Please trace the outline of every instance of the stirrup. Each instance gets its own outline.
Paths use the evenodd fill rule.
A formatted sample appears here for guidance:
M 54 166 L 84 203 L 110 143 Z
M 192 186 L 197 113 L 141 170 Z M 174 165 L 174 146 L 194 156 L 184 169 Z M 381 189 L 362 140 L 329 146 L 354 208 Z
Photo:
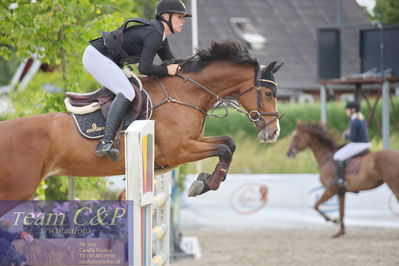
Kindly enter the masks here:
M 100 140 L 101 141 L 97 144 L 95 154 L 99 157 L 103 157 L 108 151 L 112 150 L 114 142 L 112 140 L 108 141 Z
M 114 148 L 114 147 L 110 150 L 105 152 L 105 154 L 110 160 L 114 162 L 118 161 L 120 153 L 120 150 L 118 148 Z

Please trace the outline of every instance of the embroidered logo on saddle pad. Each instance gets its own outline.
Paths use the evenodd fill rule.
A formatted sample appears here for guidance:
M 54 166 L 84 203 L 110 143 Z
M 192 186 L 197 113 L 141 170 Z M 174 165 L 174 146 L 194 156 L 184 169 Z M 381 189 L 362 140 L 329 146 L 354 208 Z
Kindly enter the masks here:
M 86 130 L 86 133 L 89 133 L 102 131 L 106 128 L 104 126 L 100 127 L 98 127 L 96 123 L 93 123 L 92 126 L 92 128 Z
M 90 113 L 81 115 L 72 113 L 71 114 L 78 129 L 80 133 L 81 134 L 85 137 L 91 139 L 98 139 L 103 137 L 106 123 L 106 121 L 103 116 L 101 110 L 97 110 L 97 111 Z

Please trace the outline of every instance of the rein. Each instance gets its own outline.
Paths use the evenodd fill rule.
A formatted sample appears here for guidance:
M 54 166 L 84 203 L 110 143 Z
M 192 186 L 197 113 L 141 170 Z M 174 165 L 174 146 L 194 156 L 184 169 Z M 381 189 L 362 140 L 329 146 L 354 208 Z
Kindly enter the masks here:
M 158 81 L 158 82 L 164 94 L 165 98 L 163 101 L 158 104 L 154 105 L 152 108 L 152 110 L 154 110 L 160 106 L 166 103 L 175 103 L 187 106 L 196 110 L 200 112 L 206 116 L 210 116 L 211 115 L 206 112 L 208 111 L 203 110 L 203 109 L 193 105 L 175 99 L 169 96 L 169 94 L 166 88 L 163 84 L 161 80 L 157 77 L 154 78 Z
M 210 113 L 202 108 L 171 98 L 166 88 L 158 77 L 155 77 L 159 84 L 162 90 L 165 97 L 163 101 L 158 104 L 153 106 L 152 109 L 153 110 L 166 103 L 171 103 L 169 102 L 180 104 L 194 109 L 202 113 L 206 117 L 225 118 L 228 114 L 227 106 L 231 106 L 234 110 L 247 116 L 250 121 L 259 127 L 263 129 L 277 120 L 283 117 L 277 112 L 263 112 L 262 109 L 263 105 L 262 100 L 262 92 L 260 86 L 253 86 L 245 90 L 238 95 L 238 98 L 256 88 L 257 96 L 256 95 L 257 103 L 257 109 L 249 112 L 238 103 L 234 101 L 227 99 L 221 97 L 217 94 L 200 83 L 192 79 L 188 75 L 184 76 L 178 73 L 177 72 L 176 76 L 184 80 L 184 82 L 189 81 L 213 96 L 220 102 L 217 105 L 213 107 Z M 225 114 L 220 116 L 212 113 L 213 111 L 222 105 L 225 111 Z M 275 86 L 278 84 L 271 80 L 260 79 L 256 78 L 255 80 L 255 84 L 259 82 L 265 82 L 273 84 Z M 266 123 L 263 118 L 263 116 L 275 116 L 275 118 L 270 121 Z M 261 67 L 258 71 L 257 76 L 259 76 L 259 70 L 261 73 L 262 69 Z M 272 94 L 276 97 L 276 93 Z

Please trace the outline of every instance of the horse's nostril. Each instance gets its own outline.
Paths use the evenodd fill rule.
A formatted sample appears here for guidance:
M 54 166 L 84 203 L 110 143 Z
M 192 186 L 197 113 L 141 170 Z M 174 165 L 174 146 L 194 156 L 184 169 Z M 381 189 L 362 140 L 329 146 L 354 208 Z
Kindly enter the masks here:
M 272 134 L 270 134 L 270 138 L 275 138 L 278 134 L 279 130 L 278 129 L 274 129 L 272 132 Z

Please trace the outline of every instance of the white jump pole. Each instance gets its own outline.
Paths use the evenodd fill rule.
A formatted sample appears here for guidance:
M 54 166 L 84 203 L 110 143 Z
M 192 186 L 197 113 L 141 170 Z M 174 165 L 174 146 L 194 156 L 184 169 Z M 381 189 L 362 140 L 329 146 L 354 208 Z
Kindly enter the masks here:
M 170 212 L 171 176 L 166 174 L 158 177 L 154 180 L 154 121 L 150 120 L 139 120 L 133 122 L 125 132 L 125 162 L 126 184 L 126 195 L 128 206 L 128 248 L 129 266 L 158 266 L 169 265 Z

